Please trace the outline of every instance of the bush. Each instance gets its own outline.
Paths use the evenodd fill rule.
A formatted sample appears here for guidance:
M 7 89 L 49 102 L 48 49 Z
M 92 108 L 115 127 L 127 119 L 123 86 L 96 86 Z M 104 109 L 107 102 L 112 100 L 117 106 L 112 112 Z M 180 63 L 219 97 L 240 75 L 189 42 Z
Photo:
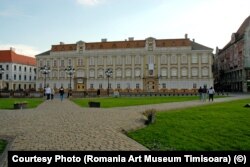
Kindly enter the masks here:
M 145 110 L 143 113 L 144 117 L 145 116 L 147 120 L 145 122 L 146 125 L 151 124 L 155 122 L 155 118 L 156 110 L 154 109 L 147 109 L 149 110 Z

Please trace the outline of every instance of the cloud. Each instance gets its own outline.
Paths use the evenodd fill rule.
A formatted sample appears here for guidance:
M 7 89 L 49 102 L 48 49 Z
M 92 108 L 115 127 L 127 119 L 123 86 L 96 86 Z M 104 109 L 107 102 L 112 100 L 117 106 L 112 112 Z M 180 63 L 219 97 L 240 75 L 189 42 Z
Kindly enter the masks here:
M 11 46 L 15 51 L 16 53 L 27 56 L 33 57 L 38 54 L 42 52 L 40 51 L 36 48 L 31 46 L 20 44 L 0 44 L 0 50 L 10 50 Z
M 82 5 L 89 6 L 93 6 L 98 5 L 104 1 L 102 0 L 77 0 L 78 3 Z

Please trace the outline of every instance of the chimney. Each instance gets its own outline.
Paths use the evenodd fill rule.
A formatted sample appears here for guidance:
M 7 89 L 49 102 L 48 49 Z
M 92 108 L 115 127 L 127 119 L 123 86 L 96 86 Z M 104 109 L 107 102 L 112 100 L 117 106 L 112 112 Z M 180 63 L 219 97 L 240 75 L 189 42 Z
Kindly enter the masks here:
M 128 40 L 130 41 L 134 41 L 134 37 L 129 37 Z
M 188 34 L 185 34 L 185 39 L 189 38 L 188 37 Z
M 10 51 L 14 51 L 15 53 L 15 48 L 14 47 L 10 47 Z
M 60 42 L 60 45 L 64 45 L 64 42 Z
M 220 53 L 219 52 L 219 49 L 217 45 L 216 47 L 216 54 Z
M 193 39 L 193 42 L 195 42 L 195 39 Z
M 102 40 L 101 38 L 101 42 L 107 42 L 107 38 L 103 38 Z

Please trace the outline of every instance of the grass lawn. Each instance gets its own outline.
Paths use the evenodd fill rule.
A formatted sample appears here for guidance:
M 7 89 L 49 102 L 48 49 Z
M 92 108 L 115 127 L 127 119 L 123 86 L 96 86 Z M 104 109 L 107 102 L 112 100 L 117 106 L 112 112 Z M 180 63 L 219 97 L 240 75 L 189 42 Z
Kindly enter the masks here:
M 121 107 L 130 106 L 142 105 L 153 104 L 165 103 L 174 102 L 185 101 L 198 100 L 199 97 L 197 96 L 168 96 L 164 97 L 160 96 L 156 96 L 151 97 L 122 97 L 116 98 L 112 97 L 102 98 L 79 98 L 73 99 L 71 100 L 80 106 L 84 107 L 88 107 L 88 103 L 89 101 L 100 102 L 101 104 L 101 108 Z
M 221 150 L 219 151 L 237 150 L 250 150 L 250 108 L 243 108 L 245 104 L 249 103 L 250 99 L 245 100 L 241 100 L 230 102 L 220 103 L 211 105 L 165 112 L 158 112 L 156 116 L 156 122 L 142 129 L 133 132 L 129 132 L 128 136 L 152 150 L 181 150 L 196 151 L 194 150 L 203 151 L 214 151 Z
M 16 102 L 26 102 L 28 103 L 27 107 L 28 105 L 28 108 L 34 108 L 36 107 L 44 101 L 42 98 L 0 98 L 0 109 L 13 109 L 13 104 Z
M 3 153 L 4 150 L 7 144 L 8 143 L 4 140 L 1 140 L 0 138 L 0 154 Z

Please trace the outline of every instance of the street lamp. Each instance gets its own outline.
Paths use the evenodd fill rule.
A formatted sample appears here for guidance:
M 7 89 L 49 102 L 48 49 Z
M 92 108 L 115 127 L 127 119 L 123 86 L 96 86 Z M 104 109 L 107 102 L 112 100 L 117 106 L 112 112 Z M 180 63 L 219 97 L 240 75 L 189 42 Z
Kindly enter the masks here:
M 4 68 L 0 67 L 0 71 L 1 79 L 0 77 L 1 81 L 1 89 L 0 90 L 2 90 L 2 85 L 3 75 L 2 75 L 4 72 L 5 71 Z
M 72 66 L 68 66 L 65 70 L 65 71 L 70 77 L 70 81 L 69 90 L 70 92 L 72 88 L 71 87 L 71 83 L 72 75 L 74 74 L 75 70 Z
M 107 93 L 109 97 L 109 79 L 112 75 L 113 71 L 112 73 L 112 69 L 107 69 L 105 72 L 106 76 L 108 79 L 108 84 Z
M 41 73 L 44 74 L 44 90 L 45 92 L 46 84 L 46 79 L 47 73 L 48 75 L 51 71 L 50 72 L 50 67 L 49 67 L 45 65 L 46 66 L 41 67 L 40 70 Z

